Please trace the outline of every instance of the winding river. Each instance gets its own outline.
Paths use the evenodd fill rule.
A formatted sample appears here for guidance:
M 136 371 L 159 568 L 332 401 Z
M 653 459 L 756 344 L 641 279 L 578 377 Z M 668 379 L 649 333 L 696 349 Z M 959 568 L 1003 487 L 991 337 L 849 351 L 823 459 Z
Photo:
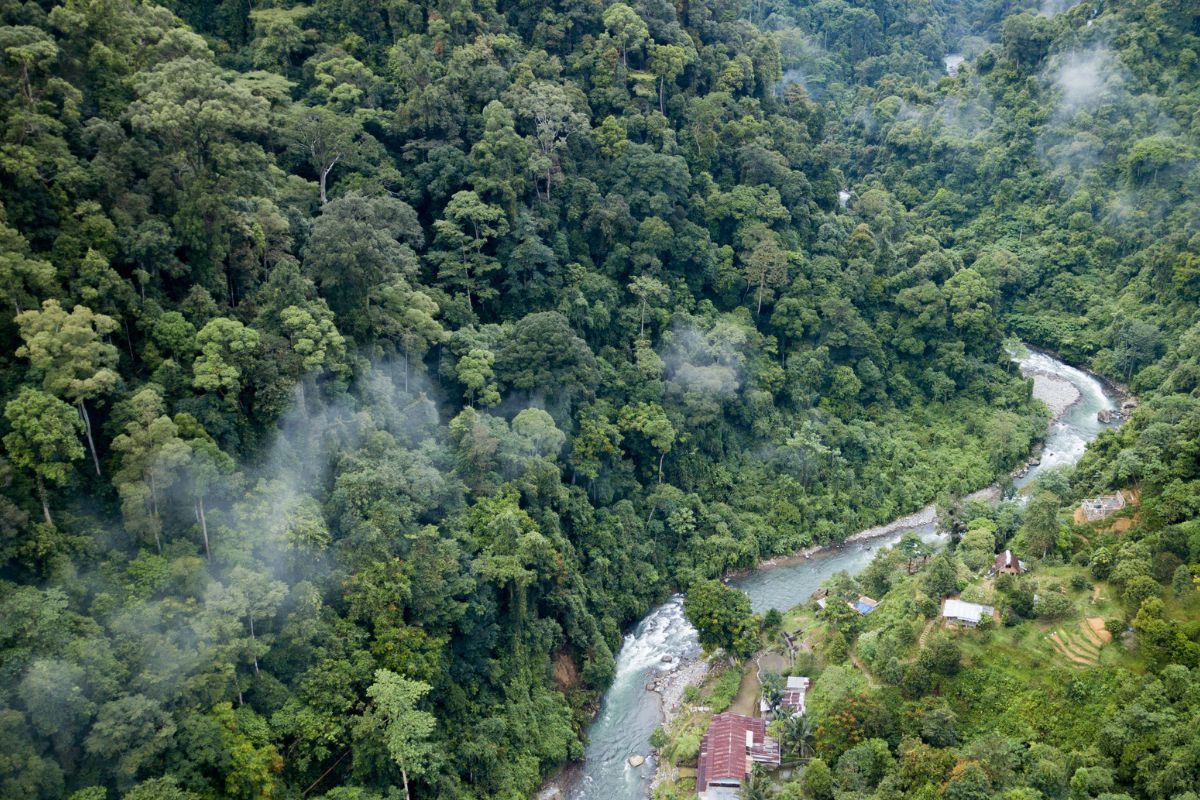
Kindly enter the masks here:
M 567 800 L 644 800 L 656 768 L 648 738 L 662 720 L 660 697 L 646 689 L 647 682 L 662 672 L 674 670 L 696 658 L 700 651 L 694 629 L 683 615 L 682 596 L 675 596 L 649 613 L 626 637 L 617 657 L 615 680 L 602 699 L 601 709 L 592 725 L 583 763 L 572 772 L 563 790 Z M 930 542 L 944 537 L 937 529 L 932 506 L 882 528 L 880 535 L 848 541 L 845 545 L 816 553 L 809 558 L 790 558 L 777 561 L 730 582 L 748 594 L 755 613 L 771 608 L 786 610 L 806 600 L 825 579 L 842 570 L 855 574 L 868 564 L 877 548 L 894 544 L 906 531 L 914 531 Z M 1012 355 L 1026 375 L 1035 378 L 1035 394 L 1053 408 L 1067 406 L 1050 426 L 1039 464 L 1016 482 L 1019 489 L 1026 485 L 1042 470 L 1077 462 L 1087 445 L 1105 426 L 1097 421 L 1097 411 L 1116 408 L 1115 401 L 1097 379 L 1044 353 L 1021 349 Z M 634 768 L 626 759 L 635 753 L 646 757 L 645 763 Z

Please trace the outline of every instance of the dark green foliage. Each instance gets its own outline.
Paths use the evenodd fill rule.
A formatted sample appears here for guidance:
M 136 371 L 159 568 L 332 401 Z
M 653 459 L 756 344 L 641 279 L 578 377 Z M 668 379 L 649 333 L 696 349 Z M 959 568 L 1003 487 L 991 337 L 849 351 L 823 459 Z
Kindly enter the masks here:
M 945 675 L 953 675 L 959 670 L 961 662 L 961 651 L 958 645 L 948 633 L 942 633 L 932 638 L 921 654 L 920 662 L 931 671 Z
M 1048 15 L 1021 13 L 1031 3 L 810 3 L 462 4 L 448 8 L 357 1 L 120 3 L 68 0 L 0 4 L 0 375 L 0 679 L 0 795 L 31 798 L 384 797 L 525 797 L 580 748 L 589 708 L 612 676 L 623 629 L 674 588 L 693 586 L 688 609 L 708 645 L 747 655 L 759 629 L 744 597 L 711 579 L 984 486 L 1023 460 L 1046 422 L 1001 346 L 1007 331 L 1129 382 L 1147 400 L 1126 427 L 1101 437 L 1068 485 L 1032 502 L 1018 540 L 1030 555 L 1071 555 L 1058 512 L 1067 495 L 1140 483 L 1150 539 L 1106 540 L 1089 554 L 1093 576 L 1120 584 L 1139 640 L 1156 670 L 1196 664 L 1196 630 L 1163 612 L 1161 598 L 1181 600 L 1200 553 L 1196 390 L 1200 385 L 1195 165 L 1196 15 L 1188 3 L 1146 0 Z M 892 758 L 904 791 L 963 798 L 1009 786 L 971 751 L 954 770 L 919 742 L 901 749 L 889 691 L 855 704 L 822 734 L 802 782 L 810 797 L 892 792 Z M 1182 693 L 1174 719 L 1123 722 L 1102 765 L 1092 752 L 1043 758 L 1046 795 L 1129 790 L 1154 799 L 1190 792 Z M 958 656 L 937 636 L 919 661 L 901 664 L 894 643 L 878 643 L 889 680 L 914 699 L 958 669 Z M 1056 111 L 1065 58 L 1091 52 L 1107 99 Z M 882 595 L 930 554 L 913 540 L 846 589 Z M 959 557 L 945 553 L 926 569 L 924 610 L 959 588 Z M 862 621 L 840 602 L 826 654 L 842 660 Z M 998 581 L 1010 622 L 1034 616 L 1032 584 Z M 972 57 L 957 78 L 939 79 L 941 56 L 955 48 Z M 974 535 L 963 563 L 985 567 L 987 536 Z M 1017 532 L 1013 514 L 995 518 L 997 547 Z
M 947 550 L 940 553 L 933 558 L 922 577 L 923 587 L 927 594 L 935 598 L 940 598 L 957 593 L 960 587 L 957 568 L 958 564 L 957 560 L 953 553 Z
M 825 761 L 820 758 L 813 758 L 806 766 L 801 777 L 801 781 L 807 796 L 819 800 L 830 800 L 833 796 L 833 790 L 834 786 L 832 773 Z
M 690 587 L 684 602 L 684 609 L 690 622 L 696 627 L 701 645 L 707 649 L 722 648 L 733 656 L 744 657 L 757 650 L 758 619 L 751 613 L 749 599 L 742 591 L 728 587 L 718 580 L 705 580 L 695 583 Z

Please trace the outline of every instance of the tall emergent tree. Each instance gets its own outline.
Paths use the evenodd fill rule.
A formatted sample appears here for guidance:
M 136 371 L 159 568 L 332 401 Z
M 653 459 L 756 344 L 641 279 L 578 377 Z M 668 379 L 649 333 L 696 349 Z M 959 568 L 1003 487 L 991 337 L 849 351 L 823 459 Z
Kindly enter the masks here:
M 30 470 L 34 476 L 46 523 L 53 525 L 45 485 L 47 481 L 61 485 L 67 482 L 70 464 L 85 455 L 77 434 L 83 426 L 78 413 L 65 403 L 52 395 L 27 387 L 22 387 L 17 396 L 6 404 L 4 415 L 12 429 L 3 439 L 11 461 L 18 467 Z
M 41 376 L 44 391 L 73 403 L 79 409 L 97 477 L 102 474 L 86 402 L 113 392 L 119 380 L 115 367 L 118 357 L 117 348 L 103 339 L 117 329 L 117 322 L 105 315 L 96 313 L 79 304 L 68 314 L 55 298 L 43 302 L 41 310 L 22 311 L 16 318 L 24 344 L 16 350 L 18 355 L 29 359 L 34 374 Z
M 373 704 L 364 719 L 364 731 L 381 737 L 390 755 L 400 769 L 406 800 L 411 800 L 409 776 L 421 776 L 430 765 L 433 747 L 429 739 L 436 725 L 436 718 L 429 712 L 420 709 L 416 706 L 432 687 L 424 682 L 407 679 L 385 668 L 375 671 L 375 681 L 366 691 Z

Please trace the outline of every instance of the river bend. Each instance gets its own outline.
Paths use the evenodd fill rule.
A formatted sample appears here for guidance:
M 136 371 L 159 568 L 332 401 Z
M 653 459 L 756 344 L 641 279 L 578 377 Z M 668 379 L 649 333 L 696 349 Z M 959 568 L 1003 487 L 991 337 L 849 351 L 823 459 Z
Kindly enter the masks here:
M 677 595 L 654 609 L 627 634 L 617 656 L 615 679 L 605 694 L 589 732 L 584 761 L 572 773 L 563 790 L 568 800 L 641 800 L 647 797 L 656 766 L 648 738 L 662 720 L 660 697 L 645 686 L 655 676 L 696 658 L 700 651 L 695 632 L 682 611 L 682 596 Z M 1025 486 L 1042 470 L 1077 462 L 1088 444 L 1106 426 L 1096 420 L 1099 410 L 1116 408 L 1115 400 L 1097 379 L 1042 352 L 1022 350 L 1012 352 L 1023 373 L 1035 379 L 1035 394 L 1054 410 L 1056 405 L 1067 407 L 1050 425 L 1039 463 L 1016 481 L 1018 488 Z M 941 539 L 930 507 L 882 528 L 888 532 L 816 553 L 809 558 L 787 558 L 730 581 L 749 595 L 754 612 L 788 609 L 806 600 L 827 578 L 842 570 L 855 574 L 866 566 L 878 548 L 895 544 L 906 531 L 914 531 L 930 542 Z M 635 768 L 626 759 L 634 754 L 645 756 L 645 762 Z

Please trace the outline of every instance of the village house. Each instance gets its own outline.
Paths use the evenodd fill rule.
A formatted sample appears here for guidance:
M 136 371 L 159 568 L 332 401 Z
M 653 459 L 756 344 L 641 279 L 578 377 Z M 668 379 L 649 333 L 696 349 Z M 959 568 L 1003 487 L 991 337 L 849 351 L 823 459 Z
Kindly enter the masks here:
M 799 676 L 789 676 L 785 688 L 780 705 L 780 709 L 786 709 L 790 712 L 790 716 L 798 716 L 806 714 L 806 695 L 811 683 L 810 678 Z
M 1122 493 L 1118 492 L 1111 495 L 1105 495 L 1094 498 L 1087 498 L 1082 501 L 1081 508 L 1086 521 L 1091 522 L 1103 519 L 1124 508 L 1126 504 L 1125 499 Z
M 697 793 L 702 800 L 732 800 L 739 797 L 756 762 L 777 768 L 781 762 L 779 743 L 766 735 L 766 722 L 762 719 L 726 712 L 715 715 L 701 742 L 696 779 Z
M 1006 550 L 1001 553 L 997 554 L 991 573 L 993 575 L 999 575 L 1003 574 L 1016 575 L 1020 574 L 1026 571 L 1026 567 L 1024 563 L 1017 558 L 1010 550 Z
M 807 713 L 805 704 L 807 691 L 811 683 L 809 677 L 789 676 L 782 692 L 778 708 L 774 713 L 775 718 L 782 718 L 798 716 Z M 760 715 L 765 719 L 770 718 L 772 713 L 769 702 L 764 694 L 760 699 Z
M 865 595 L 860 595 L 856 602 L 850 603 L 851 607 L 855 609 L 860 614 L 864 615 L 869 613 L 877 607 L 879 602 Z
M 942 618 L 948 623 L 964 625 L 970 627 L 976 627 L 984 616 L 992 616 L 995 609 L 991 606 L 963 601 L 956 598 L 945 599 L 942 611 Z
M 874 610 L 879 602 L 865 595 L 860 595 L 856 601 L 847 601 L 847 605 L 860 614 L 867 614 Z M 824 610 L 827 606 L 829 598 L 827 589 L 822 588 L 812 594 L 811 598 L 815 603 L 819 609 Z

